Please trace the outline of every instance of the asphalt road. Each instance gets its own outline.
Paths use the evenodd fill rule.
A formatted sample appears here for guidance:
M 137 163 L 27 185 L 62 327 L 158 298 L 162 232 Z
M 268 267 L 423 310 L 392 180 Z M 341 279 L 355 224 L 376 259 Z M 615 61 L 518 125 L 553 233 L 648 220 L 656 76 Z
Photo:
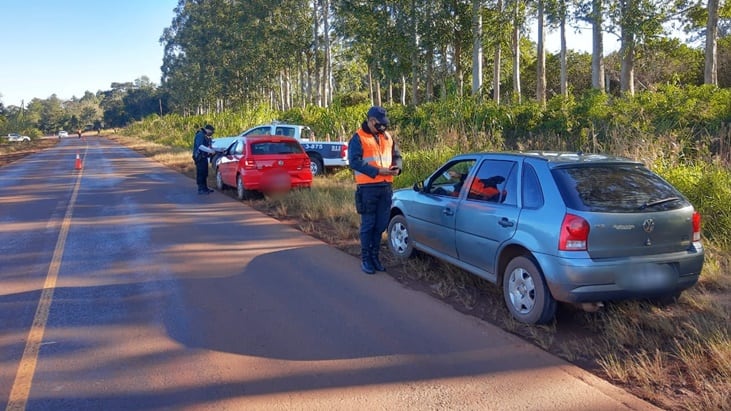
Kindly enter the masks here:
M 96 137 L 63 139 L 58 146 L 25 158 L 0 169 L 0 405 L 7 410 L 74 410 L 165 409 L 184 410 L 590 410 L 653 409 L 650 404 L 493 326 L 460 313 L 423 293 L 407 289 L 386 275 L 363 276 L 357 259 L 284 225 L 223 194 L 197 195 L 194 181 L 110 141 Z M 74 170 L 78 153 L 83 169 Z

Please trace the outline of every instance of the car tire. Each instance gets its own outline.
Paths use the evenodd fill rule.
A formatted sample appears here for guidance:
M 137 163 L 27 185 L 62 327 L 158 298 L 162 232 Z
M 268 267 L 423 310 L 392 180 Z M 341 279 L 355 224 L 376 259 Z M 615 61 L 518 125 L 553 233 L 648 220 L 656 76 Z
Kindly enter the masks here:
M 223 191 L 226 187 L 226 186 L 223 182 L 221 173 L 219 169 L 216 169 L 216 187 L 219 191 Z
M 324 171 L 324 167 L 323 162 L 318 156 L 314 155 L 313 155 L 311 156 L 310 157 L 310 168 L 313 176 L 323 175 Z
M 555 317 L 557 304 L 546 284 L 543 275 L 535 262 L 527 256 L 519 256 L 512 259 L 508 264 L 503 274 L 503 294 L 506 305 L 512 316 L 520 322 L 528 324 L 545 324 L 552 321 Z
M 237 198 L 240 200 L 246 200 L 251 198 L 252 196 L 252 191 L 245 188 L 245 186 L 243 182 L 243 177 L 240 173 L 237 178 Z
M 392 217 L 388 226 L 388 246 L 393 255 L 402 260 L 410 258 L 413 254 L 414 249 L 409 237 L 408 224 L 404 216 L 399 214 Z

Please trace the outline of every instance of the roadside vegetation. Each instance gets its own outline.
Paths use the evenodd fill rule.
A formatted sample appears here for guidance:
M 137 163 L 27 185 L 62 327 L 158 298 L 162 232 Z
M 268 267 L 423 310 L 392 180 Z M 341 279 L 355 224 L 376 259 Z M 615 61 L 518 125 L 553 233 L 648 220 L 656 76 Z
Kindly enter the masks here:
M 614 303 L 597 313 L 586 313 L 568 305 L 560 307 L 556 322 L 548 326 L 528 326 L 512 321 L 494 285 L 422 254 L 406 263 L 387 260 L 388 273 L 403 283 L 452 304 L 456 310 L 487 320 L 607 379 L 665 409 L 704 410 L 731 410 L 731 229 L 731 92 L 703 87 L 684 89 L 669 87 L 661 91 L 620 99 L 592 93 L 579 100 L 552 99 L 544 110 L 530 103 L 507 107 L 482 104 L 469 100 L 426 104 L 416 108 L 389 106 L 389 114 L 405 157 L 405 173 L 398 177 L 395 185 L 409 188 L 456 152 L 513 149 L 559 149 L 590 152 L 607 152 L 641 160 L 682 191 L 702 214 L 706 260 L 700 281 L 674 304 L 665 305 L 644 301 Z M 308 124 L 320 135 L 344 140 L 358 127 L 367 106 L 340 109 L 301 109 L 279 112 L 256 108 L 207 116 L 178 116 L 152 117 L 127 128 L 116 140 L 192 177 L 194 172 L 188 152 L 194 130 L 205 123 L 215 124 L 221 135 L 233 135 L 250 126 L 275 119 Z M 292 192 L 286 196 L 246 202 L 251 206 L 356 256 L 359 251 L 357 238 L 358 218 L 354 208 L 352 175 L 348 169 L 315 180 L 312 191 Z

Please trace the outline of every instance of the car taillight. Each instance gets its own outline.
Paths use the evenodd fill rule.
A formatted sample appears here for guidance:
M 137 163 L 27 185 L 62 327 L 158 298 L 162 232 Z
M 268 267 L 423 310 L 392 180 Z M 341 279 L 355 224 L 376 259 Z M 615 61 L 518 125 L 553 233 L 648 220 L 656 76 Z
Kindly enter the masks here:
M 308 169 L 310 168 L 310 164 L 311 162 L 309 157 L 305 157 L 302 162 L 302 169 Z
M 693 234 L 692 236 L 693 240 L 691 241 L 696 242 L 700 242 L 701 240 L 701 216 L 699 212 L 695 211 L 693 214 L 692 219 Z
M 348 147 L 346 143 L 344 143 L 341 147 L 340 154 L 341 158 L 347 158 L 347 149 Z
M 255 161 L 250 159 L 246 159 L 243 163 L 243 168 L 249 170 L 256 169 L 256 163 Z
M 561 229 L 559 243 L 559 250 L 564 251 L 586 251 L 590 227 L 588 223 L 584 218 L 570 214 L 566 214 L 561 225 Z

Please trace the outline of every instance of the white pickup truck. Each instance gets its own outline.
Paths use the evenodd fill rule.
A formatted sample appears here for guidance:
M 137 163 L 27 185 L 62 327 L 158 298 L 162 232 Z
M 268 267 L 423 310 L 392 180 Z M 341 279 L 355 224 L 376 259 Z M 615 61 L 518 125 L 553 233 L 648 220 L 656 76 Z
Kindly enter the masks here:
M 7 135 L 7 137 L 8 141 L 15 142 L 30 142 L 31 140 L 29 136 L 23 136 L 17 133 L 11 133 Z
M 323 174 L 326 169 L 342 168 L 348 166 L 347 150 L 347 142 L 329 142 L 312 140 L 313 134 L 312 130 L 306 126 L 274 122 L 257 126 L 247 130 L 237 136 L 229 137 L 222 137 L 213 139 L 213 148 L 219 151 L 228 147 L 236 137 L 241 137 L 251 135 L 282 135 L 296 138 L 304 148 L 310 158 L 312 174 L 317 175 Z M 215 159 L 210 162 L 215 165 Z

